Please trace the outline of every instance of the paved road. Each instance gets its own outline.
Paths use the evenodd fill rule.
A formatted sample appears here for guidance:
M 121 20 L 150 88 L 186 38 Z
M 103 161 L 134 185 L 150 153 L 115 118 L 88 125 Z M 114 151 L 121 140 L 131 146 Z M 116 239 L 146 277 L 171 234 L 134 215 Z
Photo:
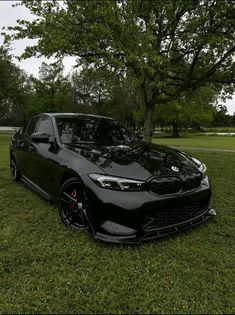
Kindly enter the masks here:
M 224 153 L 235 153 L 235 150 L 231 149 L 225 149 L 209 148 L 192 147 L 175 146 L 171 146 L 174 148 L 180 150 L 190 150 L 203 151 L 207 152 Z

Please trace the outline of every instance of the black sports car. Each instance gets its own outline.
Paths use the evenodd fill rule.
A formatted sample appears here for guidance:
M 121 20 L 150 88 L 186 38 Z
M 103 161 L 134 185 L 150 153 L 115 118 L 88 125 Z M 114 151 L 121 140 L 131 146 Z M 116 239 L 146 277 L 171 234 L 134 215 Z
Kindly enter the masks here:
M 210 208 L 211 191 L 205 165 L 199 161 L 179 151 L 163 146 L 146 143 L 119 123 L 110 118 L 92 115 L 63 113 L 58 114 L 42 114 L 34 117 L 13 136 L 10 146 L 10 167 L 13 180 L 21 180 L 48 200 L 53 200 L 58 203 L 59 213 L 63 222 L 67 225 L 77 229 L 86 229 L 97 239 L 108 242 L 125 243 L 136 243 L 164 236 L 171 233 L 190 228 L 206 220 L 215 214 L 215 210 Z

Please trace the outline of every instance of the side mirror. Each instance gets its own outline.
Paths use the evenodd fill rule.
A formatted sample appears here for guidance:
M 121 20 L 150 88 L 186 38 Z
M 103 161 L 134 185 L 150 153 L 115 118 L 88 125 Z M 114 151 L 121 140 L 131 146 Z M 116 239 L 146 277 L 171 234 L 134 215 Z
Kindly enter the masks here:
M 40 132 L 38 133 L 33 133 L 30 137 L 30 138 L 33 142 L 44 143 L 49 143 L 50 141 L 49 142 L 50 135 L 46 133 Z

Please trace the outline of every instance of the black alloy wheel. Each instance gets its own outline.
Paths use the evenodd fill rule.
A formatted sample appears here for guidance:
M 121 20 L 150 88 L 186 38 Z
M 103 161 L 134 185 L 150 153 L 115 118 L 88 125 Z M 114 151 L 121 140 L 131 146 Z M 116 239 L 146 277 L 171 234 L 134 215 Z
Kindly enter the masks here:
M 60 190 L 59 197 L 59 213 L 62 220 L 65 225 L 79 230 L 83 230 L 88 228 L 87 213 L 87 202 L 85 194 L 84 187 L 80 180 L 77 178 L 72 178 L 64 182 Z
M 20 179 L 20 174 L 18 170 L 15 156 L 12 153 L 10 160 L 10 169 L 11 177 L 13 181 L 19 181 Z

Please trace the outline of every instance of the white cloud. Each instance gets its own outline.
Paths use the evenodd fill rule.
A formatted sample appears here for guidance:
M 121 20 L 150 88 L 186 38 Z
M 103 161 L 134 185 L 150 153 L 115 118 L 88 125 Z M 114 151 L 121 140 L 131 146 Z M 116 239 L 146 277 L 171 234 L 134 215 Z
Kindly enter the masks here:
M 18 23 L 16 21 L 19 19 L 33 20 L 34 16 L 25 7 L 21 6 L 12 7 L 12 5 L 18 3 L 15 1 L 0 1 L 0 30 L 5 26 L 14 26 Z M 47 59 L 49 58 L 29 58 L 24 60 L 18 61 L 15 57 L 14 62 L 18 65 L 29 74 L 32 74 L 37 77 L 38 75 L 38 71 L 40 66 L 43 61 L 48 63 L 53 61 L 53 58 Z M 32 45 L 36 43 L 36 40 L 26 39 L 21 39 L 23 40 L 14 41 L 11 46 L 12 50 L 12 54 L 17 57 L 21 55 L 27 45 Z M 63 61 L 65 68 L 66 75 L 72 68 L 75 65 L 76 57 L 65 57 Z M 0 35 L 0 46 L 3 42 L 3 36 Z
M 228 112 L 231 116 L 234 112 L 235 114 L 235 94 L 232 99 L 228 99 L 224 104 L 224 106 L 225 104 L 228 110 Z

